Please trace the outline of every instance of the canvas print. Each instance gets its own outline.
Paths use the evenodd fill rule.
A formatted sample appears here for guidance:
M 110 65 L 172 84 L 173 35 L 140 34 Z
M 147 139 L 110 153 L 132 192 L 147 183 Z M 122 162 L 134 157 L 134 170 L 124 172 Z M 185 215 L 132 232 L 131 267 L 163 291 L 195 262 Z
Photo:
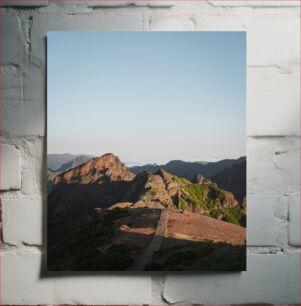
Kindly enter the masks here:
M 49 32 L 47 38 L 47 165 L 48 169 L 47 188 L 47 263 L 49 271 L 241 271 L 246 269 L 246 39 L 245 32 Z

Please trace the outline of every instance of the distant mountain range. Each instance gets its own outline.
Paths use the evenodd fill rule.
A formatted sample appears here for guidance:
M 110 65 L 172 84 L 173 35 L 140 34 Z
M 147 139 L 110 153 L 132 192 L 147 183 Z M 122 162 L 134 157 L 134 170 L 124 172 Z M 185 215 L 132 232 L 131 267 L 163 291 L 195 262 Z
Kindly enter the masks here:
M 48 154 L 47 157 L 47 168 L 53 172 L 54 171 L 64 171 L 73 167 L 75 167 L 89 160 L 94 157 L 93 155 L 75 154 L 63 153 L 65 154 Z
M 173 160 L 165 164 L 160 165 L 156 164 L 146 164 L 141 166 L 137 166 L 129 167 L 129 170 L 134 173 L 137 174 L 145 171 L 150 173 L 154 173 L 160 169 L 163 169 L 172 173 L 180 177 L 185 178 L 189 180 L 193 180 L 197 175 L 201 175 L 207 178 L 212 178 L 219 173 L 225 169 L 231 167 L 236 164 L 245 163 L 246 161 L 246 157 L 241 157 L 237 159 L 227 159 L 221 160 L 217 162 L 188 162 L 180 160 Z M 49 170 L 53 171 L 57 171 L 61 172 L 77 166 L 95 157 L 96 156 L 91 155 L 77 154 L 70 154 L 67 153 L 63 154 L 47 154 L 47 166 Z
M 153 173 L 159 170 L 159 169 L 163 169 L 172 173 L 180 177 L 185 178 L 189 180 L 193 180 L 197 175 L 201 175 L 207 178 L 211 178 L 226 168 L 230 167 L 235 164 L 239 164 L 246 161 L 246 157 L 242 157 L 237 159 L 226 159 L 216 162 L 188 162 L 180 160 L 173 160 L 163 165 L 149 164 L 141 166 L 135 166 L 129 168 L 132 172 L 136 174 L 140 173 L 144 171 L 148 172 Z

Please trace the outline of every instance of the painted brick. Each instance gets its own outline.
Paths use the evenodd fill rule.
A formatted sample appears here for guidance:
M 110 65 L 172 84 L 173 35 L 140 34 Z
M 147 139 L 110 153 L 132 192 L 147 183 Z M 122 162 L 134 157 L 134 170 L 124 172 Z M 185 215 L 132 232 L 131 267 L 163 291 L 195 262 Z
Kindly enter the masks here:
M 287 211 L 287 203 L 282 199 L 278 197 L 266 196 L 260 196 L 250 195 L 247 199 L 247 246 L 276 246 L 276 236 L 278 232 L 277 226 L 278 228 L 277 218 L 274 218 L 274 208 L 284 206 Z M 281 231 L 283 229 L 280 227 Z
M 300 158 L 299 154 L 300 146 L 300 142 L 299 137 L 275 137 L 271 138 L 267 137 L 248 137 L 247 144 L 247 189 L 248 195 L 264 195 L 279 196 L 281 197 L 292 193 L 294 194 L 299 192 L 300 176 Z
M 32 40 L 32 55 L 40 66 L 44 68 L 45 62 L 46 33 L 49 31 L 66 31 L 70 30 L 77 31 L 137 31 L 142 29 L 142 18 L 140 14 L 132 13 L 127 14 L 123 13 L 112 13 L 100 14 L 92 13 L 94 14 L 80 15 L 48 14 L 38 15 L 34 16 L 31 34 Z
M 192 21 L 193 20 L 188 19 L 175 17 L 165 16 L 166 15 L 161 16 L 155 15 L 156 16 L 151 16 L 149 23 L 149 29 L 152 31 L 188 31 L 193 30 L 194 25 Z
M 248 36 L 247 34 L 248 54 L 247 59 L 248 65 L 276 65 L 283 66 L 295 64 L 299 67 L 300 59 L 299 51 L 300 41 L 300 20 L 298 15 L 285 14 L 281 15 L 272 15 L 264 14 L 265 18 L 259 15 L 256 21 L 254 17 L 250 22 L 250 26 L 247 26 Z M 298 13 L 298 8 L 296 8 L 296 13 Z M 288 44 L 291 47 L 287 48 Z
M 0 149 L 1 167 L 0 169 L 1 173 L 1 177 L 0 190 L 16 190 L 21 188 L 21 160 L 20 151 L 16 149 L 13 145 L 4 144 L 0 144 Z
M 293 195 L 290 196 L 289 209 L 289 243 L 294 246 L 299 246 L 301 245 L 300 228 L 300 200 L 300 193 Z
M 1 21 L 4 33 L 3 37 L 2 46 L 2 55 L 1 64 L 4 65 L 16 64 L 16 65 L 21 63 L 24 55 L 25 47 L 24 43 L 22 40 L 21 29 L 21 25 L 18 16 L 13 14 L 6 13 L 1 15 Z
M 293 66 L 283 69 L 276 66 L 274 67 L 252 67 L 248 69 L 248 117 L 248 135 L 296 135 L 300 135 L 300 88 L 299 67 Z
M 88 0 L 86 2 L 88 6 L 93 7 L 108 8 L 134 6 L 140 7 L 143 6 L 156 7 L 169 8 L 175 5 L 175 1 L 157 1 L 153 0 L 137 1 L 125 1 L 115 0 L 111 1 L 93 0 Z
M 299 6 L 299 2 L 298 0 L 294 1 L 257 1 L 248 0 L 240 1 L 242 0 L 222 1 L 208 0 L 208 3 L 216 7 L 256 7 L 260 8 L 265 7 L 297 7 Z
M 23 96 L 22 89 L 22 73 L 20 69 L 15 66 L 2 66 L 1 68 L 0 66 L 1 80 L 1 84 L 0 84 L 2 91 L 2 101 L 7 101 L 7 103 L 13 103 L 17 102 L 18 103 L 22 100 Z
M 34 67 L 11 65 L 14 62 L 18 62 L 21 57 L 19 53 L 14 55 L 15 48 L 21 52 L 21 51 L 18 45 L 10 46 L 10 52 L 8 66 L 1 66 L 2 94 L 2 130 L 8 134 L 13 135 L 44 135 L 45 125 L 45 104 L 43 100 L 45 99 L 45 77 L 42 71 Z M 6 31 L 5 40 L 14 41 L 14 36 L 8 31 Z M 14 32 L 12 28 L 10 32 Z M 20 57 L 18 60 L 15 58 Z M 17 20 L 17 17 L 13 17 Z M 13 27 L 12 23 L 10 26 Z
M 37 7 L 46 6 L 50 3 L 49 2 L 48 0 L 1 0 L 0 2 L 0 6 L 13 7 L 33 7 Z
M 162 7 L 169 8 L 176 5 L 177 4 L 179 4 L 175 1 L 165 1 L 157 0 L 159 1 L 153 0 L 149 0 L 149 6 L 152 7 Z
M 47 170 L 44 164 L 44 153 L 46 148 L 44 146 L 44 138 L 38 137 L 32 137 L 21 142 L 20 146 L 22 146 L 21 157 L 22 155 L 22 195 L 28 197 L 40 197 L 42 194 L 45 195 L 46 185 L 46 172 Z
M 37 199 L 6 199 L 2 200 L 3 218 L 3 241 L 11 245 L 22 246 L 23 243 L 29 245 L 42 245 L 42 233 L 44 232 L 42 226 L 42 222 L 46 220 L 43 217 L 43 202 L 41 198 Z M 44 206 L 44 213 L 46 209 Z
M 107 9 L 122 8 L 131 7 L 131 9 L 137 7 L 145 7 L 150 6 L 149 0 L 130 1 L 124 0 L 126 1 L 118 0 L 84 0 L 86 1 L 79 0 L 75 0 L 71 2 L 73 3 L 59 3 L 60 8 L 69 9 L 73 7 L 75 13 L 79 14 L 83 12 L 82 10 L 84 7 L 93 8 L 109 8 Z M 161 1 L 165 3 L 161 4 L 162 7 L 168 7 L 173 6 L 168 2 L 170 1 Z M 54 7 L 53 12 L 57 12 L 57 8 L 55 9 Z M 160 4 L 158 4 L 159 7 L 160 5 Z
M 154 306 L 155 305 L 163 304 L 163 302 L 161 293 L 163 289 L 164 283 L 163 278 L 161 274 L 157 274 L 153 273 L 151 276 L 151 302 Z
M 25 106 L 24 111 L 20 116 L 27 118 L 24 122 L 24 126 L 20 126 L 19 130 L 17 131 L 19 135 L 21 127 L 25 134 L 32 135 L 43 136 L 45 135 L 46 117 L 46 81 L 45 70 L 32 66 L 24 68 L 24 106 Z
M 186 274 L 182 275 L 178 274 L 170 275 L 166 276 L 163 297 L 170 303 L 194 303 L 217 304 L 225 304 L 229 303 L 233 304 L 248 303 L 298 303 L 300 300 L 299 290 L 300 280 L 300 254 L 287 254 L 261 255 L 249 253 L 248 256 L 248 271 L 240 273 L 212 273 Z
M 7 134 L 20 136 L 25 135 L 32 135 L 43 136 L 45 133 L 45 86 L 45 78 L 43 70 L 33 67 L 26 67 L 22 71 L 16 68 L 13 68 L 11 74 L 6 73 L 4 76 L 4 94 L 2 107 L 3 117 L 3 123 L 2 128 Z M 4 71 L 8 70 L 5 66 Z
M 135 5 L 135 1 L 122 1 L 118 0 L 106 1 L 95 0 L 91 1 L 86 1 L 86 2 L 89 7 L 94 7 L 107 8 L 111 8 L 126 7 L 131 5 Z M 146 4 L 147 6 L 147 1 Z
M 124 1 L 116 0 L 110 1 L 92 0 L 90 1 L 86 1 L 88 6 L 88 7 L 101 8 L 115 8 L 133 6 L 147 6 L 149 5 L 149 1 Z
M 199 14 L 193 16 L 196 26 L 196 30 L 203 31 L 247 31 L 247 62 L 248 66 L 269 66 L 274 65 L 285 66 L 294 64 L 298 66 L 300 61 L 299 52 L 300 41 L 299 28 L 299 10 L 295 7 L 294 13 L 284 14 L 266 13 L 255 10 L 250 11 L 244 9 L 218 12 L 220 14 L 212 13 L 205 17 Z
M 2 303 L 5 304 L 94 304 L 131 304 L 150 303 L 150 280 L 148 275 L 130 274 L 113 274 L 109 275 L 105 273 L 83 274 L 63 274 L 57 273 L 47 274 L 46 272 L 41 274 L 42 254 L 37 252 L 21 252 L 17 253 L 11 252 L 6 252 L 2 254 L 1 268 L 2 274 Z

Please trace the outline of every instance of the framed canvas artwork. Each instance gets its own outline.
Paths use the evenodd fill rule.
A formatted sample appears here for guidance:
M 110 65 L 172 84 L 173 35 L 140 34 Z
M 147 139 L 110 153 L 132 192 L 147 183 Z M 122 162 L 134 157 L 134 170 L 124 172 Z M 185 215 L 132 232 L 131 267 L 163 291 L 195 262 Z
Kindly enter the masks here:
M 246 42 L 246 32 L 49 32 L 47 38 L 47 190 L 47 266 L 50 271 L 246 271 Z

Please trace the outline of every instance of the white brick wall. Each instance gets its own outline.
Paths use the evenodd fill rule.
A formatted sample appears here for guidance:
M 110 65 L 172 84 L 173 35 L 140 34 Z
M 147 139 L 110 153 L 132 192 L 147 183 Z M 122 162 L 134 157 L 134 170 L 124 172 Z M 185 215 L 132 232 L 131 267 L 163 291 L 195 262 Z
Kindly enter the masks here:
M 45 246 L 45 238 L 43 242 L 42 236 L 44 232 L 43 229 L 43 198 L 31 199 L 23 198 L 25 199 L 4 199 L 2 202 L 3 213 L 2 214 L 4 227 L 3 228 L 3 239 L 4 243 L 11 245 L 20 247 L 28 245 L 33 245 L 42 246 L 42 242 Z
M 300 226 L 300 194 L 296 193 L 298 194 L 293 194 L 290 196 L 289 207 L 289 243 L 294 246 L 299 246 L 301 245 L 301 241 L 300 232 L 301 231 Z
M 3 29 L 5 29 L 5 35 L 3 38 L 3 51 L 1 64 L 3 65 L 16 64 L 20 64 L 24 58 L 25 54 L 25 43 L 22 38 L 21 31 L 21 26 L 20 19 L 17 14 L 13 13 L 5 13 L 0 15 L 1 21 L 3 25 Z
M 296 303 L 299 299 L 299 271 L 295 268 L 298 266 L 300 258 L 299 254 L 289 254 L 291 255 L 277 254 L 272 255 L 266 254 L 260 254 L 248 253 L 248 272 L 236 273 L 194 274 L 179 276 L 179 274 L 166 276 L 163 294 L 165 299 L 171 303 L 204 303 L 219 304 L 236 303 L 234 304 L 251 302 L 254 303 Z
M 70 304 L 209 303 L 298 303 L 300 283 L 300 113 L 300 12 L 299 1 L 151 1 L 99 1 L 95 0 L 66 2 L 42 0 L 6 0 L 0 2 L 2 7 L 1 19 L 4 29 L 3 57 L 0 68 L 2 91 L 1 109 L 3 114 L 1 144 L 1 188 L 4 249 L 1 253 L 2 295 L 1 304 Z M 98 273 L 87 275 L 77 275 L 45 276 L 42 265 L 42 256 L 45 252 L 45 230 L 45 184 L 43 180 L 45 173 L 45 112 L 46 68 L 45 47 L 47 32 L 56 30 L 135 31 L 218 31 L 247 31 L 247 96 L 248 120 L 247 125 L 248 187 L 248 271 L 242 273 L 146 274 L 116 274 Z
M 248 97 L 248 135 L 298 135 L 300 128 L 299 116 L 300 110 L 300 94 L 299 65 L 293 65 L 279 66 L 275 65 L 268 67 L 250 67 L 248 70 L 248 82 L 249 86 Z M 253 122 L 257 122 L 256 126 Z
M 2 299 L 7 304 L 88 304 L 92 305 L 102 303 L 107 304 L 111 303 L 116 304 L 126 301 L 126 303 L 136 304 L 147 303 L 150 301 L 150 295 L 151 283 L 148 275 L 136 275 L 97 273 L 85 275 L 86 274 L 78 274 L 78 276 L 67 276 L 61 275 L 55 277 L 51 275 L 47 277 L 41 272 L 42 258 L 41 252 L 37 250 L 28 248 L 27 250 L 16 252 L 5 252 L 2 259 L 2 278 L 4 281 L 2 287 Z
M 0 5 L 2 6 L 13 7 L 22 7 L 27 6 L 34 7 L 45 6 L 49 4 L 48 0 L 3 0 Z
M 21 189 L 21 159 L 20 152 L 12 145 L 4 144 L 0 144 L 1 155 L 0 156 L 1 165 L 0 174 L 1 181 L 0 182 L 0 190 L 16 190 Z

